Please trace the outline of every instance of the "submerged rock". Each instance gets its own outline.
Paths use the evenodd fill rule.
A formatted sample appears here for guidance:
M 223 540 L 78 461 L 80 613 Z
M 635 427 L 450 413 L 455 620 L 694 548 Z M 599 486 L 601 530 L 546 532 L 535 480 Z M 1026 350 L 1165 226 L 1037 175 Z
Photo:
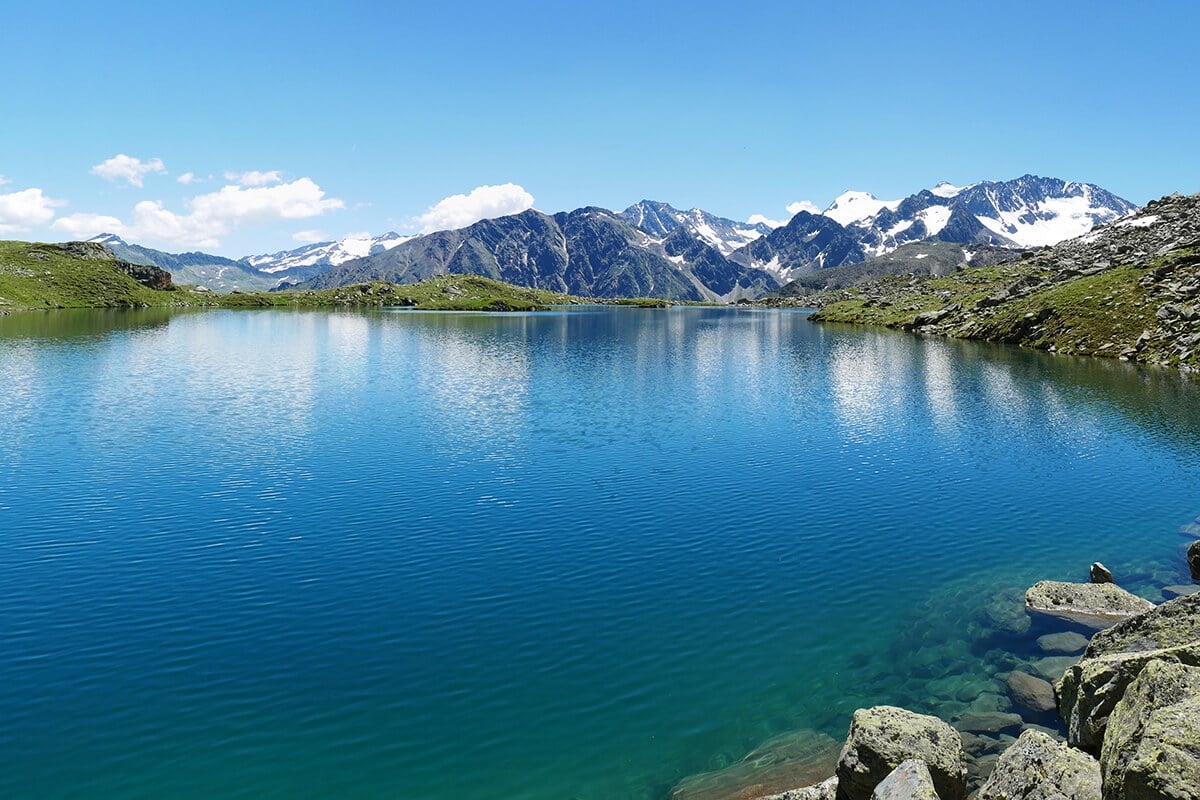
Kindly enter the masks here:
M 902 762 L 872 791 L 871 800 L 939 800 L 928 768 L 924 762 L 918 759 L 912 759 Z
M 1017 706 L 1037 712 L 1046 712 L 1056 709 L 1056 703 L 1053 686 L 1047 681 L 1019 671 L 1013 671 L 1006 682 L 1009 695 L 1013 703 Z
M 903 762 L 913 758 L 925 761 L 940 800 L 962 800 L 966 787 L 966 767 L 962 742 L 957 731 L 943 720 L 890 706 L 880 706 L 869 709 L 860 709 L 854 713 L 849 734 L 837 766 L 838 797 L 847 800 L 868 800 L 876 786 Z
M 1054 581 L 1040 581 L 1026 592 L 1025 603 L 1028 611 L 1071 621 L 1097 630 L 1109 627 L 1126 618 L 1153 608 L 1153 603 L 1137 596 L 1111 583 L 1070 583 Z
M 1023 593 L 1018 590 L 996 593 L 986 605 L 984 611 L 986 617 L 991 626 L 996 629 L 1007 633 L 1018 634 L 1026 633 L 1031 625 L 1031 621 L 1023 606 L 1022 599 Z
M 1147 800 L 1151 798 L 1200 800 L 1200 669 L 1169 661 L 1153 661 L 1146 666 L 1129 686 L 1111 714 L 1103 744 L 1100 762 L 1104 778 L 1106 800 Z
M 1200 592 L 1200 586 L 1192 584 L 1182 584 L 1180 585 L 1169 585 L 1163 587 L 1162 592 L 1165 599 L 1174 599 L 1178 597 L 1191 595 Z
M 834 773 L 841 745 L 829 736 L 811 731 L 797 731 L 781 735 L 765 742 L 738 762 L 724 769 L 689 776 L 680 781 L 669 794 L 670 800 L 748 800 L 811 785 L 828 778 Z
M 1114 582 L 1112 573 L 1100 562 L 1094 562 L 1090 568 L 1090 582 L 1094 584 L 1105 583 L 1112 583 Z
M 1080 662 L 1067 670 L 1056 687 L 1059 700 L 1059 713 L 1067 724 L 1068 740 L 1071 745 L 1093 751 L 1100 748 L 1110 715 L 1128 687 L 1145 667 L 1153 661 L 1175 662 L 1187 665 L 1200 665 L 1200 595 L 1191 595 L 1166 602 L 1145 613 L 1126 620 L 1094 636 Z
M 1101 800 L 1101 772 L 1099 763 L 1087 754 L 1055 741 L 1044 733 L 1027 729 L 1015 743 L 1002 754 L 987 781 L 976 796 L 979 800 Z
M 1066 654 L 1073 655 L 1083 652 L 1089 642 L 1088 637 L 1076 632 L 1061 632 L 1043 635 L 1037 638 L 1037 643 L 1042 652 L 1050 654 Z
M 957 730 L 966 732 L 988 734 L 997 734 L 1004 731 L 1016 731 L 1021 728 L 1023 721 L 1020 715 L 1014 713 L 996 712 L 969 712 L 962 715 L 954 722 L 954 726 Z

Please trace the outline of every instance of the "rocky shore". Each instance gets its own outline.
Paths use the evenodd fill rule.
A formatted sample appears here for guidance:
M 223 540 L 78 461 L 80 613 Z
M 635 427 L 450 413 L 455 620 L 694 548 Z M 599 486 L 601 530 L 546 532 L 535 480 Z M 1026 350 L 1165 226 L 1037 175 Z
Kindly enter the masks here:
M 670 800 L 1132 800 L 1200 798 L 1200 586 L 1183 582 L 1170 569 L 1154 575 L 1164 601 L 1157 604 L 1121 588 L 1102 564 L 1092 564 L 1087 582 L 1040 581 L 1016 596 L 1005 591 L 983 601 L 990 634 L 966 626 L 962 633 L 988 662 L 985 681 L 964 679 L 954 663 L 939 662 L 939 649 L 922 663 L 922 641 L 908 642 L 912 657 L 897 661 L 897 668 L 920 671 L 927 698 L 919 711 L 886 704 L 854 711 L 844 742 L 807 730 L 776 737 L 728 768 L 684 778 L 670 793 Z M 1200 564 L 1200 519 L 1181 528 L 1181 533 L 1197 540 L 1187 551 L 1187 568 L 1195 580 Z

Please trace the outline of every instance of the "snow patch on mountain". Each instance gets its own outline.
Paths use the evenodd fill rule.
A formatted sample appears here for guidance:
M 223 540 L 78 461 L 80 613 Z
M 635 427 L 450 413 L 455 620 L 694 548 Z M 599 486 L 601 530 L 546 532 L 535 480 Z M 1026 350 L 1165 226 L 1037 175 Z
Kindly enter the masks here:
M 1074 197 L 1048 198 L 1016 210 L 1000 211 L 994 216 L 976 215 L 979 222 L 992 231 L 1024 247 L 1048 246 L 1085 234 L 1097 224 L 1113 221 L 1121 215 L 1117 209 L 1098 209 L 1091 200 L 1090 193 L 1085 191 L 1082 195 Z
M 403 236 L 390 231 L 380 236 L 350 236 L 338 241 L 320 242 L 291 250 L 245 257 L 242 262 L 263 272 L 272 274 L 303 267 L 338 266 L 350 260 L 389 250 L 416 236 Z
M 886 201 L 880 200 L 870 193 L 850 190 L 839 195 L 823 213 L 830 218 L 845 226 L 874 217 L 884 209 L 895 210 L 900 206 L 902 200 Z

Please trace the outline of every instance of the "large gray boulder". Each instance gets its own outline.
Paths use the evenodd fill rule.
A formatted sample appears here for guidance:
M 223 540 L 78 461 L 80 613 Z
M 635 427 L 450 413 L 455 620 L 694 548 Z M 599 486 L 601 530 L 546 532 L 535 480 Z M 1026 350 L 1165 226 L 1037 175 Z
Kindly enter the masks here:
M 918 759 L 910 759 L 901 763 L 875 788 L 871 796 L 871 800 L 939 800 L 930 772 L 924 762 Z
M 1102 748 L 1100 762 L 1104 780 L 1106 800 L 1147 800 L 1161 798 L 1200 800 L 1200 669 L 1175 662 L 1161 660 L 1149 662 L 1130 685 L 1110 716 Z
M 1027 590 L 1025 598 L 1026 609 L 1032 614 L 1041 614 L 1074 622 L 1095 630 L 1107 628 L 1126 618 L 1153 608 L 1154 604 L 1123 589 L 1112 583 L 1072 583 L 1053 581 L 1041 581 Z
M 1079 663 L 1067 669 L 1056 686 L 1060 715 L 1067 724 L 1069 744 L 1093 752 L 1099 751 L 1110 715 L 1128 687 L 1145 667 L 1153 661 L 1173 662 L 1191 666 L 1200 665 L 1200 595 L 1191 595 L 1166 602 L 1148 612 L 1126 620 L 1094 636 Z
M 1101 800 L 1101 772 L 1099 763 L 1088 754 L 1060 743 L 1040 731 L 1026 730 L 1001 756 L 990 776 L 977 795 L 975 800 Z
M 892 771 L 909 759 L 918 759 L 925 762 L 940 800 L 962 800 L 966 789 L 966 767 L 962 741 L 957 731 L 941 719 L 890 706 L 880 706 L 869 709 L 860 709 L 854 713 L 848 737 L 837 766 L 839 800 L 868 800 L 874 790 Z

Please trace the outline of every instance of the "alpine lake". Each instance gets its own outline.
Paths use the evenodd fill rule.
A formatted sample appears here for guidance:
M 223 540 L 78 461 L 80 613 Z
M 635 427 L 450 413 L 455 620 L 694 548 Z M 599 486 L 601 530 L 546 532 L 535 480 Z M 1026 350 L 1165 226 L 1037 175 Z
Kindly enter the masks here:
M 809 323 L 805 312 L 720 308 L 637 309 L 583 306 L 538 313 L 61 311 L 0 316 L 0 797 L 19 798 L 402 798 L 406 800 L 662 800 L 687 776 L 731 766 L 763 744 L 823 735 L 841 742 L 855 708 L 885 703 L 952 718 L 982 697 L 1004 694 L 995 673 L 1042 658 L 1020 602 L 1023 589 L 1042 578 L 1086 581 L 1089 563 L 1103 560 L 1123 587 L 1160 602 L 1162 586 L 1189 582 L 1182 552 L 1200 509 L 1200 386 L 1177 373 L 908 334 Z

